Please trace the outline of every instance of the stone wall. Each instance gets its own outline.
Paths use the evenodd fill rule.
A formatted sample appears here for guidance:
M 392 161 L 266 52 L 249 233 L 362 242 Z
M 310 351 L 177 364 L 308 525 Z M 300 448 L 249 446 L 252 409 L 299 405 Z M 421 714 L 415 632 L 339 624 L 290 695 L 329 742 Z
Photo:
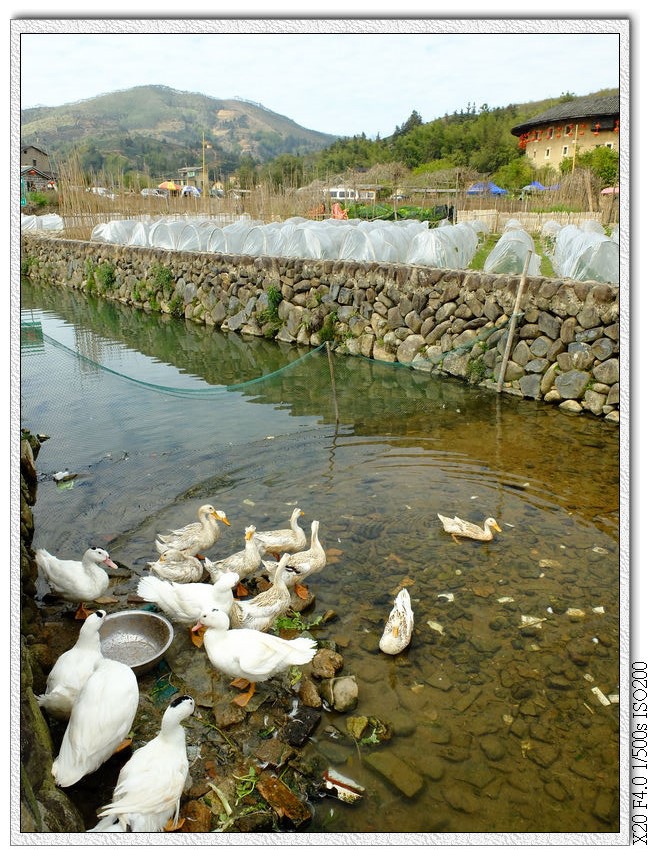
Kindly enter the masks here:
M 37 489 L 37 475 L 35 462 L 40 446 L 38 439 L 27 431 L 21 431 L 20 464 L 21 501 L 20 510 L 20 606 L 21 614 L 20 637 L 20 832 L 83 832 L 83 819 L 65 793 L 55 785 L 51 772 L 53 757 L 53 743 L 49 727 L 34 695 L 44 693 L 46 681 L 45 669 L 51 669 L 54 660 L 45 636 L 46 631 L 41 611 L 36 602 L 36 587 L 37 568 L 31 546 L 34 530 L 32 508 L 36 501 Z
M 330 340 L 340 352 L 409 365 L 433 375 L 444 374 L 462 378 L 475 385 L 497 389 L 520 277 L 468 271 L 345 261 L 316 261 L 160 250 L 61 239 L 27 232 L 22 237 L 21 272 L 34 281 L 76 289 L 154 312 L 188 318 L 212 327 L 311 346 Z M 503 380 L 503 392 L 555 404 L 568 411 L 587 412 L 617 424 L 619 419 L 619 289 L 615 285 L 533 277 L 527 279 Z

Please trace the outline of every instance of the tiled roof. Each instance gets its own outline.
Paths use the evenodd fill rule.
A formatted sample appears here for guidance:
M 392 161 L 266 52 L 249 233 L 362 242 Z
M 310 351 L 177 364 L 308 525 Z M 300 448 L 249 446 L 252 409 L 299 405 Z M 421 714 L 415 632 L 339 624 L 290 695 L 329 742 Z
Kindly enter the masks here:
M 536 126 L 558 122 L 571 121 L 585 118 L 618 115 L 620 111 L 619 94 L 606 96 L 584 97 L 561 103 L 511 129 L 513 135 L 519 135 Z

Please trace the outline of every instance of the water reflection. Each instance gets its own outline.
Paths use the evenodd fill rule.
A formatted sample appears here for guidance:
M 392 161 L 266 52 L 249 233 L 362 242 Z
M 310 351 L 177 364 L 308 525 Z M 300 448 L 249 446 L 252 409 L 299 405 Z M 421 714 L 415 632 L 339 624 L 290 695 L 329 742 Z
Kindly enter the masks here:
M 287 367 L 300 351 L 187 326 L 122 309 L 115 313 L 101 312 L 98 330 L 83 299 L 33 288 L 23 296 L 24 312 L 43 322 L 44 353 L 23 355 L 23 423 L 34 431 L 54 431 L 38 459 L 41 473 L 66 467 L 83 469 L 73 487 L 62 490 L 43 476 L 35 511 L 36 543 L 69 551 L 90 539 L 110 542 L 111 554 L 134 570 L 131 592 L 151 555 L 155 532 L 190 521 L 203 500 L 225 509 L 233 527 L 219 542 L 224 556 L 240 548 L 243 527 L 253 521 L 261 529 L 277 527 L 299 502 L 308 521 L 319 518 L 324 547 L 341 552 L 309 585 L 317 599 L 316 613 L 332 608 L 338 615 L 326 634 L 341 645 L 347 672 L 357 676 L 361 694 L 355 714 L 380 718 L 394 730 L 388 751 L 399 768 L 392 774 L 377 762 L 377 749 L 351 741 L 344 717 L 327 714 L 310 746 L 314 752 L 367 788 L 365 801 L 353 808 L 328 800 L 317 806 L 311 832 L 615 832 L 618 828 L 618 494 L 618 444 L 616 432 L 592 418 L 567 417 L 543 405 L 501 397 L 456 382 L 357 358 L 334 357 L 334 380 L 324 351 Z M 174 384 L 169 390 L 140 387 L 97 366 L 89 386 L 83 362 L 47 340 L 48 333 L 83 327 L 89 341 L 121 344 L 123 369 L 135 361 L 139 378 L 150 382 L 155 364 Z M 412 644 L 405 654 L 390 658 L 378 652 L 378 640 L 394 596 L 401 584 L 409 586 L 416 622 Z M 440 528 L 437 512 L 480 521 L 491 513 L 505 530 L 492 544 L 454 543 Z M 201 395 L 179 388 L 177 358 Z M 411 793 L 399 787 L 400 774 L 414 773 L 418 780 Z M 606 707 L 593 698 L 594 685 L 613 698 Z M 527 627 L 524 615 L 541 620 Z

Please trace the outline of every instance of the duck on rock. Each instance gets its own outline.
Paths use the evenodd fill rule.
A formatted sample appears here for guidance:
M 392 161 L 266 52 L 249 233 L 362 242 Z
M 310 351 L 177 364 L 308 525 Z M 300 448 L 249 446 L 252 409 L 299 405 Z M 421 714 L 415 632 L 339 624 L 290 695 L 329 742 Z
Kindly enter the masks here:
M 97 769 L 117 751 L 131 743 L 127 740 L 139 703 L 139 689 L 135 674 L 128 665 L 111 659 L 102 658 L 81 689 L 73 705 L 58 755 L 52 764 L 52 774 L 57 785 L 61 787 L 69 787 Z
M 78 603 L 74 618 L 81 619 L 86 618 L 92 613 L 84 606 L 100 597 L 109 586 L 109 576 L 100 565 L 104 565 L 112 569 L 117 569 L 117 565 L 113 562 L 105 549 L 94 546 L 86 550 L 81 560 L 65 560 L 58 558 L 42 548 L 35 551 L 36 562 L 53 593 L 68 601 Z
M 102 610 L 97 610 L 89 615 L 83 622 L 75 645 L 58 657 L 47 678 L 45 693 L 36 697 L 39 706 L 45 710 L 50 716 L 58 720 L 67 720 L 81 689 L 102 658 L 101 646 L 99 631 L 105 620 L 106 613 Z
M 228 615 L 216 607 L 202 612 L 195 627 L 205 627 L 204 644 L 210 662 L 219 671 L 235 679 L 230 683 L 235 687 L 248 690 L 234 698 L 232 702 L 240 706 L 246 706 L 255 692 L 256 683 L 266 681 L 284 672 L 293 666 L 307 664 L 312 660 L 317 649 L 316 641 L 303 636 L 289 641 L 262 631 L 247 629 L 231 629 Z
M 191 716 L 195 708 L 194 700 L 187 694 L 173 700 L 165 710 L 159 732 L 156 737 L 134 752 L 119 774 L 111 803 L 98 811 L 100 822 L 88 832 L 152 832 L 171 831 L 179 826 L 179 816 L 180 802 L 189 771 L 185 729 L 181 726 L 183 721 Z

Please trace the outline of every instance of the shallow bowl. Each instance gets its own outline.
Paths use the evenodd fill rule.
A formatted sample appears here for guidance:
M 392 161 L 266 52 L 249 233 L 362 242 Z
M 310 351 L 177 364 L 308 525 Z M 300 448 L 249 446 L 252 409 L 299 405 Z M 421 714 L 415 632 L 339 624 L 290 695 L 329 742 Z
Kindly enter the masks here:
M 174 634 L 173 627 L 167 619 L 156 613 L 145 610 L 127 610 L 108 614 L 100 631 L 101 650 L 105 657 L 130 665 L 136 675 L 148 672 L 160 661 L 171 644 Z

